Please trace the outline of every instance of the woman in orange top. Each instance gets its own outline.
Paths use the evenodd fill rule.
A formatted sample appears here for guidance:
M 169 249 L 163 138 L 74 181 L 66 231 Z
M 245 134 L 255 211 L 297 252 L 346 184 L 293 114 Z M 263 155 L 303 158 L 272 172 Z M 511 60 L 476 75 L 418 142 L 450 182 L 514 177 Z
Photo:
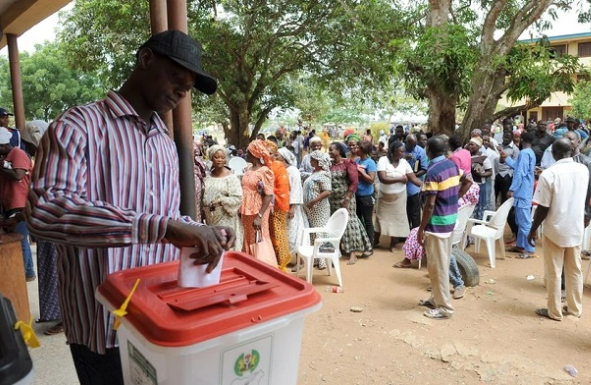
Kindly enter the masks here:
M 243 222 L 244 238 L 243 251 L 268 264 L 277 267 L 277 262 L 270 235 L 269 227 L 270 205 L 273 198 L 274 180 L 273 173 L 267 165 L 272 164 L 272 159 L 266 148 L 264 140 L 255 140 L 247 147 L 247 161 L 252 165 L 242 177 L 243 200 L 239 211 Z
M 266 142 L 267 148 L 273 159 L 269 167 L 273 173 L 274 179 L 274 207 L 270 219 L 270 232 L 273 245 L 278 261 L 280 267 L 283 271 L 292 258 L 289 249 L 289 239 L 287 231 L 287 218 L 290 207 L 290 192 L 289 177 L 285 166 L 283 162 L 275 159 L 278 149 L 277 145 L 272 141 L 268 140 Z

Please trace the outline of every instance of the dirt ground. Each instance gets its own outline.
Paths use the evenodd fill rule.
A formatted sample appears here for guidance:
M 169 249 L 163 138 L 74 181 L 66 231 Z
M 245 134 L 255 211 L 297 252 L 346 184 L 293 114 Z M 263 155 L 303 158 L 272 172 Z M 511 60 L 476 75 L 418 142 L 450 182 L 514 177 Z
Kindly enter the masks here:
M 580 319 L 570 316 L 559 322 L 536 316 L 535 308 L 546 307 L 546 296 L 543 284 L 543 259 L 515 260 L 509 252 L 507 260 L 498 260 L 495 270 L 489 267 L 486 252 L 475 256 L 481 275 L 481 285 L 469 289 L 462 300 L 454 300 L 455 314 L 450 320 L 431 320 L 422 315 L 424 309 L 417 304 L 420 299 L 429 298 L 426 288 L 429 284 L 427 269 L 396 269 L 390 266 L 403 258 L 402 250 L 394 254 L 379 248 L 372 257 L 351 266 L 341 261 L 345 293 L 324 292 L 326 284 L 336 284 L 336 277 L 329 277 L 326 272 L 315 270 L 313 283 L 322 294 L 323 309 L 306 317 L 298 384 L 529 384 L 591 384 L 591 317 L 586 313 Z M 563 368 L 570 363 L 580 371 L 576 378 L 570 377 Z M 590 288 L 584 290 L 584 309 L 589 309 Z M 350 312 L 352 306 L 363 307 L 362 313 Z M 590 261 L 583 261 L 584 274 Z M 533 275 L 535 280 L 526 280 L 527 275 Z M 474 251 L 471 247 L 468 252 L 474 256 Z M 537 251 L 541 257 L 542 251 L 540 246 Z
M 462 300 L 454 300 L 455 314 L 451 320 L 431 320 L 422 315 L 424 309 L 417 305 L 419 299 L 428 298 L 426 269 L 394 269 L 390 265 L 402 259 L 402 252 L 392 253 L 379 248 L 372 257 L 350 266 L 341 260 L 345 292 L 341 294 L 325 293 L 324 286 L 336 284 L 336 277 L 328 277 L 326 271 L 315 270 L 313 282 L 323 297 L 322 309 L 306 317 L 303 342 L 300 356 L 298 385 L 332 384 L 358 385 L 375 384 L 383 385 L 398 384 L 522 384 L 526 385 L 549 384 L 591 384 L 591 343 L 590 288 L 585 288 L 583 305 L 586 312 L 581 319 L 566 317 L 561 323 L 536 316 L 533 310 L 545 306 L 546 298 L 543 282 L 543 259 L 520 260 L 512 258 L 498 260 L 496 269 L 489 268 L 486 253 L 475 257 L 481 273 L 481 285 L 470 289 Z M 41 340 L 41 348 L 31 350 L 36 376 L 33 385 L 72 385 L 77 383 L 71 358 L 63 335 L 46 336 L 41 333 L 53 324 L 34 324 Z M 28 284 L 33 316 L 38 317 L 37 281 Z M 579 371 L 578 377 L 572 378 L 563 369 L 566 364 L 573 364 Z M 363 307 L 362 313 L 350 312 L 351 306 Z M 586 272 L 589 261 L 583 261 L 583 272 Z M 534 275 L 535 280 L 527 281 L 527 275 Z M 496 284 L 484 283 L 492 278 Z M 467 251 L 474 256 L 473 249 Z

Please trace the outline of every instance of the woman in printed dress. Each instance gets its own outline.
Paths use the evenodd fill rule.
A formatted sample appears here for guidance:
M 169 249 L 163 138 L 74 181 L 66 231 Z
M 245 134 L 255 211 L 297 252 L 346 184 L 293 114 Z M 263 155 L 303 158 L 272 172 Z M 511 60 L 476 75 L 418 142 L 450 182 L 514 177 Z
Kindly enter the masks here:
M 313 168 L 313 172 L 305 181 L 303 186 L 304 194 L 304 201 L 305 209 L 311 228 L 324 227 L 330 218 L 331 214 L 329 198 L 332 190 L 330 172 L 330 159 L 328 155 L 319 150 L 310 153 L 310 162 Z M 319 269 L 321 270 L 326 268 L 325 260 L 321 258 L 319 261 Z
M 272 171 L 267 166 L 273 161 L 267 150 L 265 142 L 257 139 L 249 144 L 247 151 L 247 160 L 251 165 L 242 178 L 243 201 L 239 210 L 242 219 L 244 235 L 243 251 L 268 264 L 277 267 L 277 262 L 271 239 L 269 226 L 270 206 L 273 198 L 274 180 Z
M 232 228 L 236 236 L 236 241 L 233 250 L 242 250 L 243 237 L 241 221 L 237 214 L 243 198 L 241 183 L 237 176 L 226 166 L 227 160 L 227 153 L 225 148 L 219 145 L 214 145 L 208 149 L 208 157 L 212 164 L 211 174 L 205 177 L 202 204 L 203 218 L 205 219 L 205 223 L 210 226 L 222 226 Z
M 341 241 L 341 246 L 342 255 L 349 258 L 348 265 L 356 264 L 357 260 L 356 252 L 364 253 L 360 257 L 369 257 L 372 253 L 372 245 L 368 237 L 364 227 L 356 214 L 356 206 L 355 193 L 358 183 L 358 177 L 357 164 L 352 160 L 346 159 L 346 155 L 344 145 L 338 142 L 333 142 L 329 147 L 329 154 L 332 159 L 332 164 L 330 168 L 331 174 L 332 193 L 329 198 L 331 215 L 340 208 L 346 208 L 349 212 L 349 220 Z
M 302 242 L 304 228 L 307 227 L 307 219 L 304 212 L 302 183 L 300 173 L 297 167 L 297 160 L 295 155 L 285 147 L 279 149 L 276 158 L 284 163 L 287 169 L 290 186 L 290 205 L 288 215 L 287 229 L 289 237 L 289 249 L 293 261 L 297 253 L 297 249 Z

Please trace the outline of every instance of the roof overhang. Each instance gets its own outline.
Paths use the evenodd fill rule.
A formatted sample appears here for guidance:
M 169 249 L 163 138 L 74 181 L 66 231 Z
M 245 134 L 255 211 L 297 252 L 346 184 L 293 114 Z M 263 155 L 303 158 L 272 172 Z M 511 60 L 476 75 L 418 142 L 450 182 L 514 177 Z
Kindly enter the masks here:
M 2 39 L 0 42 L 0 49 L 6 46 L 7 42 L 6 38 L 6 34 L 13 34 L 19 36 L 37 24 L 61 9 L 72 0 L 0 0 L 0 25 L 3 31 Z

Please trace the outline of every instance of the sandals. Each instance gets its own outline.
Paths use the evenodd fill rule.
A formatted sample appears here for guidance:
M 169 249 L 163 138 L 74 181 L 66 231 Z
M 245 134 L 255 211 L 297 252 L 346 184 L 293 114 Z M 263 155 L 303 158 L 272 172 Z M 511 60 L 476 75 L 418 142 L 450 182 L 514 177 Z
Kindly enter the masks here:
M 554 321 L 556 321 L 560 322 L 562 320 L 555 319 L 551 317 L 550 316 L 547 308 L 546 308 L 535 309 L 535 313 L 540 316 L 545 317 Z
M 591 252 L 588 251 L 588 250 L 584 250 L 581 252 L 581 256 L 583 260 L 587 260 L 591 259 Z
M 392 267 L 397 268 L 402 268 L 404 269 L 409 268 L 413 268 L 413 265 L 411 263 L 407 264 L 406 264 L 402 262 L 398 262 L 394 264 L 393 263 Z
M 534 254 L 530 254 L 521 252 L 517 257 L 519 259 L 527 259 L 536 258 L 538 257 Z
M 428 299 L 426 300 L 420 300 L 418 304 L 421 306 L 423 306 L 431 309 L 435 309 L 435 304 L 434 304 Z
M 64 332 L 63 324 L 64 323 L 60 322 L 58 323 L 44 332 L 44 334 L 49 336 L 59 334 Z
M 366 251 L 362 253 L 359 257 L 360 258 L 368 258 L 374 254 L 373 250 L 369 251 Z

